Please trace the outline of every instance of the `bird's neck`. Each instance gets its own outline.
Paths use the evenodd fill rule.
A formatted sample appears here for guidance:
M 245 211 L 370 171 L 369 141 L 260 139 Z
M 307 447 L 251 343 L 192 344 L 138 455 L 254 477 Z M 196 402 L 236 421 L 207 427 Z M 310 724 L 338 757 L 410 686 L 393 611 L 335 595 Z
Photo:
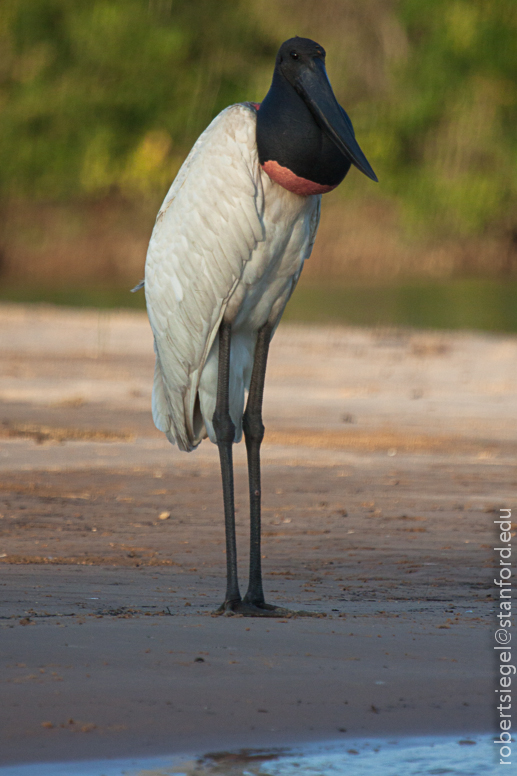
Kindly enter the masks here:
M 261 104 L 257 117 L 257 145 L 260 164 L 269 177 L 287 189 L 301 195 L 320 194 L 330 191 L 342 181 L 350 167 L 350 163 L 321 129 L 303 100 L 281 73 L 275 70 L 270 90 Z

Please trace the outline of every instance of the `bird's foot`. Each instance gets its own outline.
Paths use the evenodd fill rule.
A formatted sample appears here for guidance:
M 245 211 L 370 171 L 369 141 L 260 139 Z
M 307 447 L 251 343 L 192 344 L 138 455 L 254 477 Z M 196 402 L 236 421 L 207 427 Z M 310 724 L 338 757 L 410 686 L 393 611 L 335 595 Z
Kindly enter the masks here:
M 213 613 L 216 615 L 253 617 L 286 618 L 301 617 L 321 617 L 322 614 L 305 611 L 292 610 L 262 602 L 252 602 L 245 599 L 237 601 L 226 601 Z

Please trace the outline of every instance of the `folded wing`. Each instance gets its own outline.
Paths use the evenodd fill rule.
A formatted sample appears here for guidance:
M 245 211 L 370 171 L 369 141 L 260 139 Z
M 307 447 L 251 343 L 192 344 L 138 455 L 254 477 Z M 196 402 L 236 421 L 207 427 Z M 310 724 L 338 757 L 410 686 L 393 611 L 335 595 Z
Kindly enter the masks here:
M 145 288 L 148 313 L 154 335 L 156 359 L 153 393 L 153 418 L 156 426 L 183 450 L 193 450 L 206 435 L 197 400 L 197 392 L 200 376 L 228 302 L 257 243 L 264 239 L 263 212 L 263 194 L 255 142 L 256 112 L 253 107 L 243 104 L 231 106 L 218 115 L 197 141 L 171 187 L 157 216 L 146 259 Z

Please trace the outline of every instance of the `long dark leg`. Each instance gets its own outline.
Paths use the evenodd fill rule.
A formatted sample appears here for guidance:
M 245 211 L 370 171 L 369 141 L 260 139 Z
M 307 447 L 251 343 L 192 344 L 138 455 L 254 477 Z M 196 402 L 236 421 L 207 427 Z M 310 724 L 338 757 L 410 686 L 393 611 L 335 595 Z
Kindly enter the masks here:
M 260 447 L 264 434 L 262 419 L 262 403 L 267 359 L 272 328 L 266 325 L 259 330 L 248 400 L 243 420 L 248 459 L 250 494 L 250 577 L 248 591 L 244 600 L 240 597 L 237 574 L 232 453 L 235 431 L 235 427 L 229 414 L 229 390 L 231 325 L 222 322 L 219 332 L 219 363 L 216 408 L 213 421 L 219 451 L 223 485 L 226 537 L 227 567 L 227 588 L 225 600 L 217 613 L 240 614 L 247 616 L 283 617 L 294 615 L 313 615 L 307 612 L 294 612 L 267 604 L 264 599 L 261 571 L 261 518 Z
M 266 603 L 264 598 L 261 568 L 261 496 L 260 449 L 264 434 L 264 426 L 262 420 L 262 408 L 265 377 L 272 327 L 266 324 L 258 332 L 252 375 L 246 408 L 243 418 L 243 427 L 247 449 L 250 499 L 250 570 L 248 590 L 243 600 L 234 610 L 247 616 L 286 617 L 295 616 L 318 616 L 306 611 L 292 611 Z
M 259 330 L 256 344 L 253 368 L 247 404 L 243 419 L 243 427 L 247 451 L 249 480 L 250 506 L 250 564 L 249 585 L 244 601 L 259 606 L 264 605 L 265 601 L 262 584 L 261 559 L 261 492 L 260 449 L 264 434 L 264 426 L 262 420 L 262 410 L 264 386 L 267 360 L 271 335 L 271 327 L 267 324 Z
M 231 325 L 223 321 L 220 326 L 219 333 L 219 358 L 216 406 L 213 418 L 213 424 L 216 436 L 219 453 L 222 478 L 225 522 L 227 573 L 227 584 L 225 600 L 220 611 L 231 611 L 233 606 L 241 600 L 238 583 L 235 526 L 234 491 L 232 449 L 235 433 L 235 426 L 230 417 L 229 410 L 230 347 L 231 343 Z

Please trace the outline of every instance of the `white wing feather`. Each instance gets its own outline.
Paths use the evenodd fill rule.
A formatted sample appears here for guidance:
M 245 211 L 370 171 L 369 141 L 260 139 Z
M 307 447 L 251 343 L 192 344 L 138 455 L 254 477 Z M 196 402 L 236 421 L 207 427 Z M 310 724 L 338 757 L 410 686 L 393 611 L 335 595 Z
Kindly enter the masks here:
M 148 313 L 155 340 L 156 363 L 153 393 L 153 418 L 156 426 L 183 450 L 190 450 L 197 446 L 206 433 L 196 400 L 200 376 L 228 302 L 258 242 L 264 239 L 263 213 L 264 198 L 255 142 L 255 110 L 245 105 L 234 105 L 219 114 L 197 141 L 173 183 L 158 214 L 150 242 L 146 261 L 145 288 Z

